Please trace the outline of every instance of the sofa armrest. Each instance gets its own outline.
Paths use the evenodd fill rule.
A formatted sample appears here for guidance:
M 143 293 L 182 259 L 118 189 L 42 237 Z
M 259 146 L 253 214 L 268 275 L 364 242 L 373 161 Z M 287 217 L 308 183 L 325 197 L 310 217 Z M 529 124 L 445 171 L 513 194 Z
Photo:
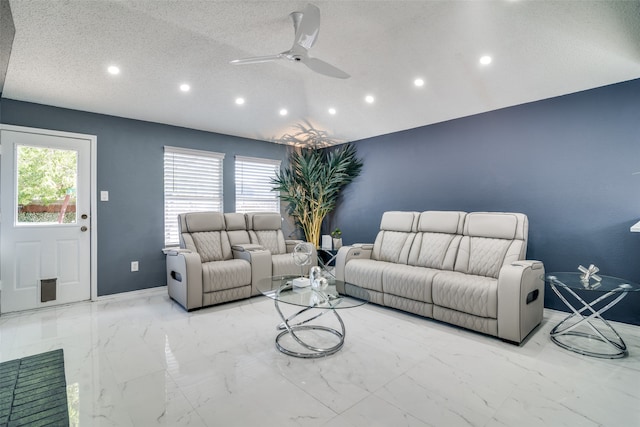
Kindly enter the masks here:
M 272 266 L 271 253 L 260 245 L 246 244 L 244 245 L 234 245 L 232 248 L 233 257 L 236 259 L 242 259 L 248 261 L 251 266 L 251 296 L 259 295 L 260 293 L 257 288 L 259 282 L 271 276 Z
M 289 253 L 293 252 L 294 249 L 296 245 L 300 243 L 304 243 L 304 240 L 292 239 L 287 239 L 289 240 L 285 240 L 286 248 L 286 252 Z
M 498 312 L 497 317 L 499 338 L 517 343 L 521 343 L 532 330 L 542 321 L 544 305 L 544 266 L 542 262 L 530 260 L 521 260 L 502 267 L 498 279 Z
M 346 264 L 353 259 L 370 259 L 373 248 L 373 244 L 353 244 L 353 245 L 341 247 L 338 251 L 335 262 L 335 276 L 337 280 L 344 281 L 344 272 Z
M 197 253 L 183 250 L 179 251 L 168 251 L 166 258 L 167 284 L 169 296 L 181 305 L 187 310 L 191 310 L 197 308 L 202 307 L 203 296 L 202 273 L 202 265 L 200 257 Z
M 262 245 L 256 244 L 241 244 L 237 245 L 233 245 L 232 248 L 233 251 L 241 252 L 248 251 L 255 251 L 266 250 Z

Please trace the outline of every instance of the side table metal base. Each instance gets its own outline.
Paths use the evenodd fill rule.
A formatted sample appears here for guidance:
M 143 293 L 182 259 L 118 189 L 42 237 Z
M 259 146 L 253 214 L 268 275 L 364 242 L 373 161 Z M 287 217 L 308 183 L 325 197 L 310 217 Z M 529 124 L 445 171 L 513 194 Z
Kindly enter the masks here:
M 551 340 L 561 347 L 580 354 L 595 357 L 612 359 L 625 357 L 628 353 L 626 345 L 621 337 L 610 324 L 601 315 L 622 300 L 628 292 L 611 291 L 588 303 L 569 287 L 551 275 L 550 282 L 551 288 L 572 312 L 552 329 L 550 333 Z M 564 336 L 571 336 L 586 340 L 586 344 L 591 340 L 595 340 L 605 344 L 604 345 L 611 350 L 607 352 L 595 351 L 588 348 L 567 343 L 560 339 Z M 582 304 L 582 308 L 576 309 L 560 291 L 561 288 Z M 594 308 L 596 304 L 600 303 L 615 296 L 615 298 L 598 310 Z M 582 325 L 587 326 L 594 334 L 574 330 Z M 604 328 L 600 329 L 594 324 L 594 320 L 600 321 Z M 583 312 L 588 313 L 586 317 Z

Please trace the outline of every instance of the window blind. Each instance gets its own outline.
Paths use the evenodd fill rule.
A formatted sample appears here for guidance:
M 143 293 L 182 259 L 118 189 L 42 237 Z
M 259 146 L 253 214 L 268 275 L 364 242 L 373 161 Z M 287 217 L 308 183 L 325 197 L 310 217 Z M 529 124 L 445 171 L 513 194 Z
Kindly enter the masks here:
M 223 164 L 224 154 L 206 151 L 164 146 L 164 202 L 165 246 L 174 246 L 179 244 L 177 214 L 200 211 L 223 211 Z
M 281 161 L 277 160 L 259 158 L 236 156 L 235 163 L 236 212 L 257 212 L 259 211 L 280 212 L 280 206 L 279 193 L 272 190 L 271 179 L 275 177 L 280 168 Z

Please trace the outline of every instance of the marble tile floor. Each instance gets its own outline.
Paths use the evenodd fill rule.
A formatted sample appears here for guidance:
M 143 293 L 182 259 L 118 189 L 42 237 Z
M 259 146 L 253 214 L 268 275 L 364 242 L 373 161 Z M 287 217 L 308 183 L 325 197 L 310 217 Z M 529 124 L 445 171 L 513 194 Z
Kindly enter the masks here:
M 372 304 L 340 312 L 348 329 L 344 348 L 333 356 L 314 360 L 292 358 L 277 351 L 274 344 L 278 319 L 271 300 L 259 297 L 187 313 L 169 299 L 162 288 L 147 293 L 0 316 L 0 362 L 59 348 L 64 350 L 72 425 L 89 426 L 385 426 L 548 426 L 640 426 L 640 327 L 614 323 L 630 349 L 630 357 L 616 360 L 596 359 L 566 351 L 549 341 L 549 331 L 565 314 L 546 310 L 543 324 L 520 347 L 489 337 Z

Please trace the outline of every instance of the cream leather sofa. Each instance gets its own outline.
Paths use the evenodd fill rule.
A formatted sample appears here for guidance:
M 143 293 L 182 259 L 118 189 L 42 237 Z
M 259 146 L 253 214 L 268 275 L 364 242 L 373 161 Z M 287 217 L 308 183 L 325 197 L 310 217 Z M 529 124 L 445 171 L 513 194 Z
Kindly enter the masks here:
M 341 248 L 336 259 L 336 278 L 369 289 L 372 302 L 406 311 L 498 337 L 519 344 L 541 322 L 543 313 L 544 267 L 540 261 L 525 261 L 528 233 L 528 219 L 523 213 L 508 213 L 437 211 L 416 212 L 392 211 L 383 213 L 379 232 L 373 244 L 358 244 Z
M 281 228 L 281 218 L 279 213 L 257 213 L 253 214 L 208 212 L 185 213 L 178 216 L 180 240 L 180 248 L 166 249 L 167 283 L 169 296 L 187 310 L 191 310 L 220 303 L 251 297 L 260 293 L 257 288 L 259 281 L 273 275 L 286 274 L 300 274 L 300 267 L 295 264 L 290 251 L 301 240 L 285 240 Z M 304 268 L 307 274 L 310 266 L 317 264 L 317 256 L 314 252 L 312 263 Z

